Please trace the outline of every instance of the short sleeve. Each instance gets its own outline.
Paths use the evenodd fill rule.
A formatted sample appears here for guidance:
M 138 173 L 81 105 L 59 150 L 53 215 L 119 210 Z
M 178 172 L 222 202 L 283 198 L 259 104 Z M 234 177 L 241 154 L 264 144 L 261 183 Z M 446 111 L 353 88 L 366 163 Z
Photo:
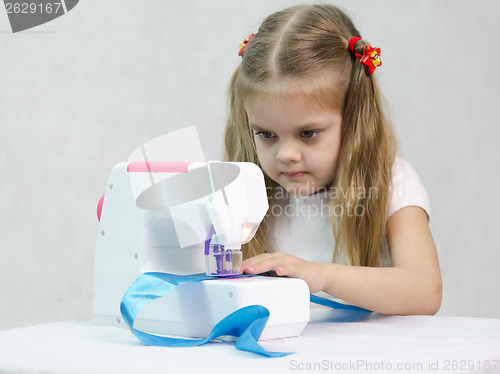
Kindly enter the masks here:
M 387 214 L 387 219 L 402 208 L 409 206 L 418 206 L 425 210 L 429 220 L 431 215 L 429 198 L 421 181 L 413 167 L 407 162 L 399 158 L 396 158 L 394 164 L 389 206 Z

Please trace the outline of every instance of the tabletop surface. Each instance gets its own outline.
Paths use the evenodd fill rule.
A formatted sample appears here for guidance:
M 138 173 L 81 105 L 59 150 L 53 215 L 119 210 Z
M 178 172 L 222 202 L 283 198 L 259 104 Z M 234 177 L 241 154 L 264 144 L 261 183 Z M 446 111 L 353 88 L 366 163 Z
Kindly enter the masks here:
M 170 348 L 145 346 L 136 339 L 128 329 L 101 325 L 94 321 L 70 321 L 24 327 L 0 332 L 0 373 L 197 373 L 233 373 L 342 373 L 500 373 L 500 319 L 426 316 L 390 316 L 352 312 L 337 312 L 319 311 L 314 315 L 301 336 L 260 342 L 267 350 L 274 351 L 295 352 L 290 355 L 278 358 L 269 358 L 235 349 L 233 342 L 214 341 L 200 347 L 188 348 Z

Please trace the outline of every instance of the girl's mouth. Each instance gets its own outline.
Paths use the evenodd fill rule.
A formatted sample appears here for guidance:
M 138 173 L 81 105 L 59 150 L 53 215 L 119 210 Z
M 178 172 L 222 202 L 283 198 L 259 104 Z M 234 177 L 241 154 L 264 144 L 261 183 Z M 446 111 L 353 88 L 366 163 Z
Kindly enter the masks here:
M 307 172 L 283 172 L 282 174 L 287 177 L 290 178 L 299 178 L 307 174 Z

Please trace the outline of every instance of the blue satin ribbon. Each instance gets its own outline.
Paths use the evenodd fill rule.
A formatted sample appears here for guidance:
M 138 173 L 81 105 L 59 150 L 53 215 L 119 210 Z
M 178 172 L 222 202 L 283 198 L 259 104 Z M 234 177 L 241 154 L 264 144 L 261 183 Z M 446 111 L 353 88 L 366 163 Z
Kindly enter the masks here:
M 340 309 L 358 311 L 371 312 L 370 310 L 364 309 L 353 305 L 345 304 L 340 303 L 330 299 L 324 298 L 311 294 L 310 297 L 310 302 L 329 307 L 335 309 Z
M 135 336 L 142 342 L 147 345 L 170 347 L 190 347 L 202 345 L 220 336 L 229 335 L 239 338 L 235 344 L 236 348 L 270 357 L 280 357 L 288 355 L 293 352 L 271 352 L 264 349 L 258 342 L 270 314 L 268 309 L 260 305 L 253 305 L 244 307 L 232 313 L 216 324 L 206 339 L 184 339 L 159 336 L 140 331 L 133 327 L 135 319 L 144 306 L 156 299 L 164 296 L 176 287 L 184 283 L 220 279 L 215 277 L 202 274 L 184 275 L 178 275 L 152 272 L 141 274 L 130 287 L 122 298 L 120 309 L 123 318 Z M 311 302 L 312 302 L 338 309 L 367 310 L 353 306 L 341 304 L 311 294 Z M 240 277 L 248 277 L 247 274 Z

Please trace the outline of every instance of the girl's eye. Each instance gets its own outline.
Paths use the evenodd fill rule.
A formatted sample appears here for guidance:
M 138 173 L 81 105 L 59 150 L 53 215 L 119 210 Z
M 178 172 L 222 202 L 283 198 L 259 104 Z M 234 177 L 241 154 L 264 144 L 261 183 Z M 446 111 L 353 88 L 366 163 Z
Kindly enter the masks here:
M 306 130 L 301 132 L 301 136 L 308 139 L 314 138 L 319 132 L 320 131 L 312 130 Z
M 258 136 L 264 139 L 269 139 L 275 137 L 275 134 L 271 132 L 267 131 L 260 131 L 255 133 L 255 136 Z

